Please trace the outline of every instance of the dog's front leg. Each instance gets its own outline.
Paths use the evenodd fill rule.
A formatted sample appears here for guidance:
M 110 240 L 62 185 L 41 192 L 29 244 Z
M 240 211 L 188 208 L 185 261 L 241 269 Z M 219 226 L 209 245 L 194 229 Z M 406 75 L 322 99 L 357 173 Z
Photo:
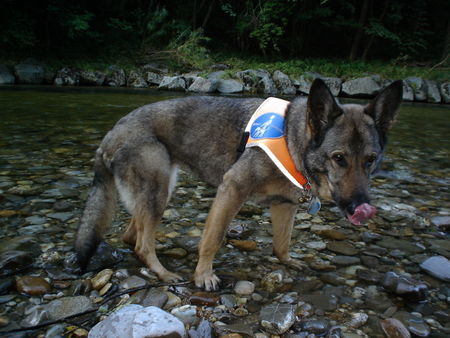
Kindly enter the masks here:
M 280 204 L 271 204 L 271 215 L 273 230 L 273 254 L 283 263 L 298 269 L 305 267 L 303 263 L 290 257 L 289 253 L 289 249 L 291 238 L 295 215 L 298 207 L 297 205 L 290 203 L 284 203 Z
M 231 176 L 233 175 L 229 173 L 225 175 L 223 183 L 219 187 L 216 196 L 209 213 L 199 249 L 199 260 L 195 272 L 195 283 L 197 287 L 204 287 L 207 291 L 217 289 L 220 279 L 214 274 L 212 265 L 215 255 L 219 249 L 223 240 L 226 228 L 237 213 L 248 196 L 248 192 L 245 188 L 249 185 L 242 186 Z

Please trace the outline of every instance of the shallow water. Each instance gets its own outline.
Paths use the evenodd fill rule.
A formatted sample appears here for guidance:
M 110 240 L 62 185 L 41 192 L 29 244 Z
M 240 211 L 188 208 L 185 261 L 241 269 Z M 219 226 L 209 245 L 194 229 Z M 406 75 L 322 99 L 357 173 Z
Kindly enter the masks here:
M 307 262 L 311 269 L 304 273 L 283 269 L 289 287 L 265 289 L 261 277 L 282 268 L 270 256 L 270 230 L 267 210 L 248 203 L 238 217 L 241 221 L 250 221 L 251 234 L 244 237 L 258 244 L 258 250 L 251 252 L 234 249 L 230 241 L 220 252 L 215 261 L 216 270 L 233 281 L 245 279 L 255 282 L 264 300 L 275 299 L 277 294 L 289 291 L 301 294 L 302 288 L 296 287 L 292 280 L 321 280 L 323 284 L 341 287 L 351 294 L 355 284 L 349 282 L 329 281 L 323 275 L 324 271 L 335 271 L 337 275 L 366 287 L 368 282 L 341 266 L 321 270 L 320 264 L 331 261 L 335 251 L 325 247 L 332 239 L 325 236 L 313 226 L 331 224 L 345 235 L 347 240 L 358 249 L 357 257 L 375 255 L 382 267 L 365 266 L 383 273 L 391 270 L 408 273 L 416 279 L 426 279 L 430 290 L 436 290 L 436 297 L 427 300 L 434 311 L 448 311 L 450 292 L 449 284 L 432 278 L 419 270 L 418 265 L 419 257 L 410 260 L 410 255 L 419 253 L 425 257 L 436 255 L 450 256 L 448 244 L 435 241 L 448 241 L 447 228 L 438 228 L 431 221 L 435 216 L 450 216 L 449 191 L 450 163 L 450 106 L 421 104 L 404 104 L 391 134 L 383 170 L 374 180 L 373 189 L 374 202 L 381 210 L 377 219 L 365 229 L 353 229 L 341 219 L 335 208 L 327 206 L 317 217 L 312 218 L 300 211 L 294 232 L 292 250 L 294 256 Z M 48 267 L 58 267 L 62 271 L 62 261 L 71 254 L 74 234 L 92 176 L 91 170 L 94 151 L 104 135 L 120 117 L 141 105 L 184 95 L 150 90 L 29 87 L 0 87 L 0 211 L 12 211 L 0 214 L 0 243 L 8 243 L 12 238 L 32 235 L 43 251 L 29 270 L 19 271 L 15 275 L 32 274 L 48 277 Z M 169 251 L 180 246 L 177 237 L 198 238 L 215 191 L 183 173 L 174 197 L 166 212 L 158 239 L 158 249 L 166 265 L 189 278 L 192 273 L 197 257 L 195 251 L 182 254 L 179 260 L 172 259 L 178 254 Z M 403 239 L 421 244 L 424 250 L 410 252 L 407 247 L 378 246 L 388 249 L 386 261 L 370 244 L 372 240 L 364 240 L 359 237 L 363 231 L 372 232 L 387 238 Z M 108 238 L 114 245 L 123 249 L 126 260 L 115 267 L 141 266 L 128 248 L 120 241 L 119 234 L 129 217 L 121 211 Z M 0 312 L 10 319 L 8 328 L 16 328 L 24 316 L 10 314 L 19 312 L 16 307 L 26 308 L 29 298 L 18 295 L 14 301 L 0 305 Z M 441 326 L 429 324 L 433 333 L 450 332 L 449 318 L 442 316 L 437 318 L 427 312 L 422 317 L 438 320 Z M 382 311 L 356 301 L 347 311 L 367 311 L 379 319 L 383 318 Z M 357 328 L 370 336 L 377 336 L 376 328 L 367 324 Z M 399 311 L 405 309 L 407 302 L 398 302 L 399 296 L 389 294 Z M 330 314 L 325 318 L 334 318 L 334 325 L 342 325 L 340 316 Z M 57 201 L 66 201 L 71 205 L 66 208 L 54 206 Z M 324 313 L 317 310 L 314 315 L 322 318 Z M 15 294 L 11 288 L 1 293 Z M 314 292 L 326 292 L 319 286 Z M 416 307 L 408 312 L 420 312 Z M 260 223 L 256 227 L 251 222 Z M 305 315 L 304 320 L 312 317 Z

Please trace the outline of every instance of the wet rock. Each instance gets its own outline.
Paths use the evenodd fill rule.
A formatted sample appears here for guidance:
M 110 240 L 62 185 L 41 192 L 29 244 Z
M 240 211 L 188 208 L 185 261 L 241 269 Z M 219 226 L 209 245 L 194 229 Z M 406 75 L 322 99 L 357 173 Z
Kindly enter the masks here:
M 362 255 L 361 258 L 361 263 L 370 268 L 376 268 L 379 266 L 379 262 L 378 258 L 375 257 Z
M 168 296 L 166 293 L 159 289 L 150 289 L 146 294 L 140 304 L 145 307 L 151 306 L 155 306 L 159 308 L 163 308 L 167 302 L 168 298 Z
M 377 284 L 381 281 L 382 277 L 382 275 L 376 271 L 365 269 L 358 269 L 356 272 L 358 279 L 369 283 Z
M 358 78 L 344 82 L 342 85 L 342 93 L 348 96 L 353 97 L 371 97 L 377 94 L 381 89 L 381 79 L 378 75 L 371 76 L 362 78 Z
M 112 87 L 121 87 L 126 85 L 126 74 L 124 70 L 115 66 L 110 66 L 112 67 L 109 67 L 105 82 L 106 85 Z
M 296 89 L 293 85 L 291 80 L 289 76 L 278 70 L 277 70 L 273 73 L 272 77 L 274 82 L 277 87 L 280 94 L 283 95 L 295 95 L 296 93 Z
M 381 239 L 381 235 L 375 233 L 364 231 L 363 233 L 362 231 L 361 238 L 362 240 L 367 243 L 370 243 Z
M 6 278 L 0 280 L 0 295 L 2 295 L 6 293 L 10 290 L 12 289 L 15 284 L 15 282 L 13 278 Z
M 319 233 L 321 236 L 329 239 L 338 240 L 344 240 L 348 237 L 344 233 L 338 230 L 330 229 L 325 229 Z
M 136 288 L 143 287 L 147 285 L 147 281 L 139 276 L 133 275 L 124 280 L 119 284 L 119 288 L 123 290 Z
M 352 328 L 358 328 L 364 325 L 367 321 L 369 317 L 366 313 L 352 313 L 351 316 L 351 318 L 347 324 L 347 326 L 348 326 Z
M 244 88 L 242 82 L 237 80 L 231 79 L 218 79 L 217 84 L 217 90 L 221 93 L 225 94 L 238 93 L 242 92 Z
M 72 218 L 73 217 L 73 213 L 65 212 L 60 212 L 56 213 L 51 213 L 47 214 L 47 217 L 54 219 L 60 220 L 60 221 L 64 222 Z
M 199 319 L 197 316 L 197 310 L 196 306 L 190 305 L 183 305 L 183 306 L 175 308 L 171 310 L 171 314 L 178 318 L 180 320 L 186 325 L 194 325 Z
M 175 241 L 176 245 L 181 247 L 185 250 L 190 253 L 197 253 L 198 251 L 198 246 L 200 241 L 200 237 L 182 236 L 174 238 L 174 243 Z
M 89 333 L 89 337 L 94 338 L 116 338 L 119 331 L 121 336 L 138 338 L 169 337 L 186 337 L 184 325 L 178 318 L 156 307 L 144 307 L 137 305 L 128 305 L 113 313 L 104 320 L 94 326 Z
M 185 257 L 188 253 L 185 249 L 181 248 L 173 248 L 163 251 L 163 254 L 177 259 Z
M 16 288 L 19 293 L 27 294 L 33 296 L 39 296 L 44 294 L 50 292 L 51 288 L 50 284 L 46 280 L 41 277 L 35 276 L 21 276 L 16 278 Z
M 389 319 L 382 320 L 380 323 L 383 331 L 386 335 L 389 338 L 408 338 L 412 337 L 408 330 L 402 322 L 394 318 L 387 318 Z
M 279 289 L 282 285 L 282 283 L 284 276 L 284 272 L 281 270 L 277 270 L 270 273 L 263 277 L 261 281 L 261 285 L 263 289 L 269 292 L 274 292 Z
M 409 77 L 404 80 L 411 86 L 412 90 L 413 88 L 415 102 L 416 101 L 426 101 L 427 97 L 427 91 L 426 82 L 422 79 L 418 77 Z
M 382 286 L 387 290 L 395 293 L 399 295 L 404 296 L 414 301 L 420 301 L 426 299 L 428 287 L 423 283 L 416 281 L 409 277 L 403 275 L 399 275 L 394 272 L 387 272 L 384 276 L 382 282 Z
M 338 303 L 338 299 L 335 295 L 317 294 L 305 295 L 299 294 L 299 299 L 305 302 L 310 304 L 316 309 L 318 309 L 324 311 L 332 311 L 336 309 Z
M 109 281 L 113 274 L 113 270 L 109 269 L 106 269 L 101 271 L 92 278 L 91 279 L 92 286 L 95 290 L 99 290 L 105 286 Z
M 147 88 L 148 86 L 147 82 L 146 81 L 141 73 L 137 71 L 130 71 L 129 76 L 128 74 L 127 85 L 128 87 L 139 88 Z
M 79 85 L 79 83 L 80 77 L 78 72 L 69 68 L 65 67 L 57 71 L 54 81 L 54 84 L 60 86 L 75 86 Z
M 282 334 L 286 332 L 293 325 L 295 321 L 295 306 L 288 304 L 271 304 L 262 308 L 260 314 L 260 318 L 261 324 L 267 332 L 274 334 Z
M 250 227 L 255 225 L 254 222 L 248 222 L 235 220 L 228 226 L 226 234 L 227 238 L 236 239 L 244 239 L 250 235 L 252 231 L 251 231 Z
M 187 91 L 190 92 L 207 93 L 211 93 L 216 91 L 217 89 L 217 81 L 203 78 L 201 77 L 196 77 L 192 84 L 188 87 Z
M 413 89 L 410 84 L 406 81 L 402 81 L 403 85 L 403 91 L 402 100 L 405 101 L 414 101 L 414 93 Z
M 85 71 L 85 70 L 80 72 L 80 85 L 91 86 L 102 86 L 105 81 L 106 77 L 106 74 L 102 72 L 96 71 Z
M 212 327 L 210 322 L 204 319 L 203 319 L 198 326 L 196 330 L 191 329 L 188 332 L 190 338 L 212 338 Z
M 450 262 L 447 258 L 440 256 L 434 256 L 427 259 L 420 264 L 420 267 L 426 272 L 432 276 L 441 280 L 448 282 L 450 282 Z
M 379 312 L 383 312 L 387 309 L 394 305 L 393 304 L 392 302 L 385 292 L 382 292 L 378 290 L 376 286 L 369 286 L 366 291 L 365 300 L 364 298 L 365 303 L 369 309 Z
M 440 103 L 441 101 L 441 97 L 437 82 L 435 81 L 429 80 L 425 80 L 427 91 L 427 101 L 433 103 Z
M 431 219 L 431 223 L 436 226 L 444 229 L 448 229 L 450 226 L 450 216 L 436 216 Z
M 413 336 L 424 337 L 428 337 L 430 334 L 430 330 L 429 326 L 425 323 L 423 319 L 413 314 L 407 312 L 401 311 L 395 314 L 393 318 L 397 319 L 403 323 Z
M 327 244 L 327 249 L 336 253 L 343 254 L 341 255 L 351 256 L 355 255 L 359 252 L 358 251 L 350 242 L 338 241 L 332 241 Z
M 328 246 L 327 245 L 325 242 L 321 241 L 314 241 L 306 243 L 306 246 L 311 249 L 317 250 L 319 251 L 324 249 Z
M 347 256 L 337 255 L 339 256 L 334 256 L 331 261 L 332 263 L 337 265 L 344 266 L 355 265 L 360 264 L 361 261 L 360 258 L 351 256 Z
M 416 244 L 416 243 L 410 241 L 399 239 L 398 239 L 391 237 L 384 237 L 383 239 L 377 242 L 377 245 L 384 248 L 392 249 L 396 249 L 407 252 L 407 253 L 412 254 L 423 252 L 425 248 Z
M 235 247 L 241 250 L 248 251 L 253 251 L 257 249 L 257 244 L 255 241 L 247 240 L 241 240 L 233 239 L 228 241 L 230 242 L 229 243 Z
M 62 212 L 72 210 L 74 207 L 72 203 L 68 201 L 56 201 L 53 205 L 53 209 L 56 211 Z
M 0 276 L 10 275 L 26 269 L 30 267 L 33 263 L 33 259 L 31 254 L 23 251 L 9 251 L 0 253 Z
M 184 91 L 186 87 L 186 84 L 184 78 L 180 76 L 174 76 L 172 77 L 168 76 L 164 76 L 161 82 L 158 87 L 159 89 L 172 90 L 179 90 Z
M 161 74 L 153 72 L 146 72 L 145 77 L 146 75 L 146 80 L 149 85 L 158 85 L 162 82 L 163 76 Z
M 219 298 L 216 294 L 207 292 L 203 292 L 199 291 L 201 292 L 196 292 L 192 294 L 189 298 L 191 304 L 202 306 L 215 306 L 219 303 Z
M 305 320 L 300 323 L 301 331 L 306 332 L 320 336 L 321 336 L 328 332 L 328 331 L 331 326 L 329 320 L 325 319 L 326 318 L 323 318 L 319 319 L 311 319 Z
M 439 87 L 441 96 L 442 98 L 442 102 L 446 103 L 450 103 L 450 82 L 444 82 L 446 83 L 441 83 Z
M 236 305 L 237 307 L 237 300 L 235 295 L 229 294 L 224 294 L 220 296 L 220 303 L 226 307 L 227 308 L 234 308 Z
M 166 304 L 164 305 L 164 309 L 167 310 L 169 310 L 175 307 L 180 306 L 182 302 L 180 297 L 170 292 L 166 292 L 166 294 L 168 297 Z
M 0 85 L 14 84 L 15 82 L 15 78 L 13 74 L 9 69 L 7 66 L 3 65 L 0 64 Z
M 85 296 L 77 296 L 73 297 L 65 297 L 54 300 L 47 304 L 36 306 L 25 312 L 26 316 L 21 323 L 22 325 L 27 327 L 39 324 L 46 320 L 58 320 L 70 316 L 94 309 L 94 307 L 90 299 Z
M 255 289 L 255 285 L 253 282 L 247 281 L 238 281 L 235 286 L 234 288 L 234 292 L 237 294 L 242 295 L 249 295 L 253 293 Z
M 346 281 L 346 279 L 336 273 L 332 272 L 327 272 L 320 275 L 320 279 L 325 283 L 335 285 L 345 285 Z
M 8 318 L 2 315 L 1 317 L 0 315 L 0 328 L 7 326 L 10 322 Z M 1 330 L 0 333 L 1 335 Z
M 22 63 L 17 64 L 14 66 L 14 70 L 16 77 L 18 83 L 23 84 L 42 84 L 44 77 L 44 69 L 42 65 L 33 60 L 29 60 Z

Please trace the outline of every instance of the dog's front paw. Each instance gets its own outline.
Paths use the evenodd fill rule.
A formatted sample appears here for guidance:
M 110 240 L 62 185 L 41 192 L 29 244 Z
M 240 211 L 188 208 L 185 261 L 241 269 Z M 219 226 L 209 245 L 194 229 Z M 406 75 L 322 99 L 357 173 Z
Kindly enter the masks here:
M 177 274 L 166 270 L 167 271 L 165 271 L 158 273 L 158 275 L 159 279 L 168 284 L 177 283 L 183 281 L 183 278 Z
M 200 288 L 203 288 L 207 291 L 212 291 L 217 290 L 220 282 L 220 280 L 212 271 L 210 272 L 200 273 L 196 273 L 195 276 L 195 285 Z

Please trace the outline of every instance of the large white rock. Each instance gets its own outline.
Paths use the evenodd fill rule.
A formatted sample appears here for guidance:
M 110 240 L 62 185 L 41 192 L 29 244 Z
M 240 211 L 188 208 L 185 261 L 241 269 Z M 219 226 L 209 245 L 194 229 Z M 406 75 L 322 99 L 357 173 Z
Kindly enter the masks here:
M 176 337 L 186 337 L 186 333 L 184 325 L 178 318 L 154 306 L 146 307 L 134 304 L 123 307 L 115 312 L 102 321 L 95 325 L 90 331 L 88 337 L 91 338 L 115 338 L 119 337 L 136 338 Z

